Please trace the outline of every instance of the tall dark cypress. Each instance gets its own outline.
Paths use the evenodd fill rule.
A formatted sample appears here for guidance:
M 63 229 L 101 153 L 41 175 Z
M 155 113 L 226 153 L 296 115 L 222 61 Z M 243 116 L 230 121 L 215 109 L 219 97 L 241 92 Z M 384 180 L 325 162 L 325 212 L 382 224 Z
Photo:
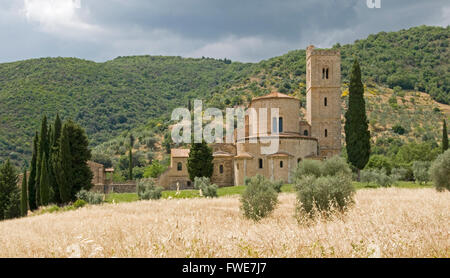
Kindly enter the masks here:
M 68 130 L 66 127 L 64 127 L 61 134 L 59 148 L 56 159 L 55 164 L 56 174 L 56 178 L 59 189 L 60 199 L 62 203 L 66 203 L 70 202 L 72 197 L 71 195 L 73 184 L 73 177 L 72 158 L 69 139 Z
M 41 201 L 40 192 L 40 184 L 42 164 L 44 155 L 45 152 L 46 156 L 44 157 L 48 157 L 48 142 L 47 119 L 46 115 L 44 115 L 41 124 L 41 129 L 39 141 L 38 154 L 37 158 L 36 185 L 36 200 L 38 207 L 41 203 L 39 202 Z
M 37 165 L 38 143 L 39 138 L 38 136 L 38 132 L 36 132 L 33 141 L 33 145 L 32 158 L 30 168 L 30 173 L 28 183 L 28 195 L 29 209 L 33 211 L 33 210 L 37 209 L 36 195 L 36 185 Z
M 40 182 L 40 204 L 44 206 L 48 205 L 50 198 L 49 178 L 48 171 L 48 161 L 46 155 L 44 151 L 42 159 L 42 164 Z
M 202 143 L 195 143 L 191 144 L 190 152 L 187 161 L 187 168 L 191 181 L 194 181 L 195 177 L 206 177 L 210 178 L 213 173 L 213 157 L 212 150 L 204 140 Z
M 49 182 L 52 193 L 52 197 L 51 201 L 59 204 L 62 202 L 59 191 L 59 187 L 56 175 L 57 175 L 56 170 L 57 159 L 58 155 L 62 124 L 58 114 L 57 114 L 52 130 L 51 136 L 49 136 L 50 147 L 49 148 L 48 168 L 49 174 Z
M 134 138 L 132 134 L 131 133 L 129 138 L 130 140 L 129 158 L 129 180 L 132 180 L 133 178 L 133 160 L 132 151 L 134 142 Z
M 360 169 L 363 169 L 369 160 L 370 152 L 370 133 L 368 129 L 368 122 L 365 109 L 364 88 L 361 78 L 361 72 L 359 64 L 357 60 L 355 60 L 351 72 L 349 90 L 349 100 L 348 109 L 345 114 L 345 125 L 346 145 L 348 160 L 354 167 L 358 169 L 358 182 L 360 175 Z
M 21 190 L 21 216 L 26 216 L 28 211 L 28 207 L 27 188 L 27 173 L 26 168 L 24 168 L 22 181 Z
M 442 152 L 445 152 L 448 148 L 449 146 L 448 133 L 445 119 L 444 118 L 443 125 L 443 131 L 442 148 Z

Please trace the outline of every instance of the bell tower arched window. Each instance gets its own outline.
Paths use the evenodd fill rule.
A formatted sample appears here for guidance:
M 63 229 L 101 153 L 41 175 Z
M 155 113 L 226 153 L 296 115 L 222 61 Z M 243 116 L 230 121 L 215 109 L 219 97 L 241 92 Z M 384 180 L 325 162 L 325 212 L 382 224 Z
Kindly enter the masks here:
M 182 164 L 183 163 L 179 162 L 177 164 L 177 169 L 178 171 L 182 171 Z

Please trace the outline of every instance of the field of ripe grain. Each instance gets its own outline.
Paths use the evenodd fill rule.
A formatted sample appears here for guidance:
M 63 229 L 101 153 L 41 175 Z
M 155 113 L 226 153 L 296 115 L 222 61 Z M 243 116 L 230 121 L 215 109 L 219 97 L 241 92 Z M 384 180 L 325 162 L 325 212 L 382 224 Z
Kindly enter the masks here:
M 284 193 L 279 196 L 280 203 L 272 216 L 257 223 L 244 219 L 241 215 L 238 196 L 209 199 L 179 199 L 136 202 L 85 207 L 75 211 L 42 215 L 0 222 L 0 257 L 450 257 L 450 192 L 439 193 L 432 189 L 411 189 L 389 188 L 385 189 L 365 189 L 357 191 L 355 204 L 346 215 L 327 220 L 317 220 L 300 224 L 293 218 L 294 213 L 295 195 L 291 193 Z

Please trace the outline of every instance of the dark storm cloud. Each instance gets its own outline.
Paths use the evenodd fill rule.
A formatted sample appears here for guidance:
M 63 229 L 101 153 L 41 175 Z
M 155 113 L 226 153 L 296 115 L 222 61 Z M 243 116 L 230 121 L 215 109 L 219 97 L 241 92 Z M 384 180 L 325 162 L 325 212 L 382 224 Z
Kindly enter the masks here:
M 337 42 L 349 43 L 381 31 L 392 31 L 424 24 L 445 26 L 449 24 L 450 12 L 450 5 L 447 0 L 421 1 L 393 0 L 381 0 L 381 9 L 369 9 L 366 4 L 366 0 L 283 0 L 279 1 L 259 0 L 155 0 L 149 1 L 141 0 L 0 0 L 0 37 L 5 38 L 0 45 L 0 62 L 45 56 L 73 56 L 100 61 L 120 56 L 138 54 L 224 57 L 244 61 L 258 61 L 312 44 L 322 47 L 329 47 Z

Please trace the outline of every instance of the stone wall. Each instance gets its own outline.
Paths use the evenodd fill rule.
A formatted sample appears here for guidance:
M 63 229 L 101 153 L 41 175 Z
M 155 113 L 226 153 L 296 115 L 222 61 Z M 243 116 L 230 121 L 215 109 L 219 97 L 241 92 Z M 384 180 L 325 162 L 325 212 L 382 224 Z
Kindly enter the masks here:
M 133 180 L 129 182 L 120 183 L 104 184 L 106 185 L 98 184 L 94 185 L 94 187 L 90 190 L 93 192 L 105 194 L 114 193 L 132 193 L 136 192 L 136 184 Z

